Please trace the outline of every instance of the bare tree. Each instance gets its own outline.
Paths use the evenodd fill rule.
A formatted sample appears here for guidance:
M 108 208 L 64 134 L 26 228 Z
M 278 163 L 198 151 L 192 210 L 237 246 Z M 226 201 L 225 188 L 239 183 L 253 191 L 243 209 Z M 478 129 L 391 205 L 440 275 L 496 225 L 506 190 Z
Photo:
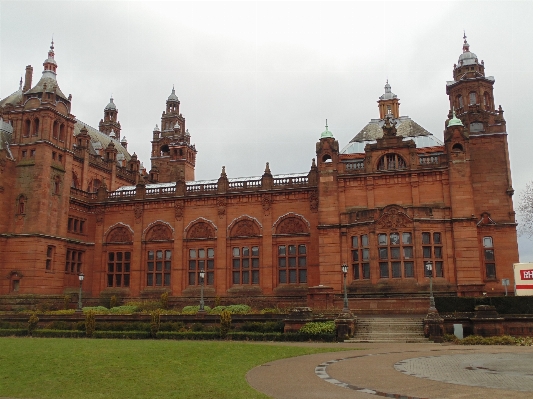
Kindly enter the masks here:
M 527 183 L 525 190 L 520 193 L 518 205 L 518 211 L 520 222 L 518 227 L 518 231 L 519 235 L 526 235 L 530 238 L 533 238 L 533 182 L 528 184 Z

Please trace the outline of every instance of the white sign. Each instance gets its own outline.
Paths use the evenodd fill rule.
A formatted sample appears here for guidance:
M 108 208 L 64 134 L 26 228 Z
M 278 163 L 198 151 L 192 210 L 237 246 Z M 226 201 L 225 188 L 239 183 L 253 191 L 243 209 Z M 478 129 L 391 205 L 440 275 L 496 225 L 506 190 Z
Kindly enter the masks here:
M 502 285 L 505 286 L 509 286 L 510 284 L 510 280 L 508 279 L 502 279 L 501 282 L 502 280 Z
M 533 296 L 533 263 L 517 263 L 513 265 L 515 284 L 515 296 Z

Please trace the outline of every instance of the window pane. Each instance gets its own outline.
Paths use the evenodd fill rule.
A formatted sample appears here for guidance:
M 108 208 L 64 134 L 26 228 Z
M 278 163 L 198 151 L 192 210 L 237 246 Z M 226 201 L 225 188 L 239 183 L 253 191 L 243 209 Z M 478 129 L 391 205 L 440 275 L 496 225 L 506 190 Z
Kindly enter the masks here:
M 130 254 L 130 252 L 126 252 L 124 253 L 125 259 L 126 261 L 130 261 L 131 252 Z
M 353 271 L 353 277 L 355 280 L 359 279 L 359 266 L 358 264 L 354 264 L 352 265 Z
M 400 248 L 398 247 L 394 248 L 391 248 L 391 259 L 400 259 Z
M 234 272 L 232 273 L 233 279 L 232 277 L 233 283 L 234 284 L 240 284 L 240 272 Z
M 429 233 L 425 232 L 427 233 L 422 233 L 422 244 L 430 244 L 430 233 Z
M 285 255 L 286 253 L 286 247 L 284 246 L 279 246 L 278 249 L 278 254 L 281 255 Z
M 243 247 L 242 250 L 243 256 L 247 256 L 246 257 L 250 256 L 249 252 L 249 248 L 247 247 Z
M 259 284 L 259 271 L 254 271 L 256 270 L 252 271 L 252 284 Z
M 162 263 L 161 261 L 157 261 L 156 264 L 156 271 L 162 271 Z
M 147 286 L 153 286 L 153 274 L 149 273 L 148 275 L 147 273 Z
M 378 245 L 387 245 L 387 235 L 385 234 L 378 234 Z
M 364 263 L 362 266 L 363 275 L 363 279 L 370 279 L 370 265 L 368 263 Z
M 411 247 L 404 247 L 403 249 L 404 255 L 404 259 L 412 259 L 413 257 L 413 248 Z
M 369 245 L 368 238 L 368 236 L 366 235 L 362 235 L 361 238 L 361 243 L 363 247 L 365 247 Z
M 189 285 L 195 285 L 195 273 L 193 272 L 194 273 L 189 273 Z
M 239 257 L 240 255 L 240 248 L 238 247 L 234 247 L 233 250 L 233 256 L 235 257 Z
M 259 259 L 257 258 L 253 258 L 252 261 L 252 268 L 259 268 Z
M 404 277 L 414 277 L 414 266 L 413 262 L 404 262 Z
M 246 269 L 249 268 L 249 259 L 243 259 L 242 262 L 242 267 Z
M 296 270 L 289 270 L 289 283 L 295 283 L 297 282 L 296 278 L 297 274 L 296 275 Z
M 189 258 L 194 259 L 196 258 L 196 249 L 190 249 L 189 252 Z
M 240 259 L 233 259 L 233 268 L 236 269 L 240 269 Z
M 169 273 L 165 273 L 164 276 L 164 285 L 166 286 L 170 286 L 170 275 Z
M 107 286 L 109 287 L 113 287 L 113 274 L 108 274 L 107 277 L 108 281 L 107 282 Z
M 109 273 L 113 273 L 114 271 L 114 264 L 112 263 L 108 263 L 108 271 Z
M 401 262 L 392 262 L 392 277 L 395 278 L 401 278 Z
M 387 278 L 389 277 L 389 273 L 388 264 L 387 262 L 381 262 L 383 263 L 379 263 L 380 271 L 380 278 Z
M 154 276 L 156 276 L 156 286 L 161 286 L 162 284 L 162 274 L 160 273 L 158 273 Z
M 426 258 L 431 258 L 431 247 L 423 247 L 423 257 Z
M 495 269 L 495 264 L 493 263 L 487 263 L 486 266 L 486 274 L 487 278 L 492 279 L 496 278 Z
M 352 239 L 352 247 L 354 248 L 358 248 L 358 236 L 353 236 Z
M 294 245 L 289 245 L 288 248 L 288 254 L 291 255 L 295 255 L 296 253 L 296 246 Z
M 172 251 L 168 250 L 166 251 L 165 252 L 165 259 L 167 260 L 171 260 L 171 257 Z
M 286 266 L 286 258 L 278 258 L 278 266 L 281 268 L 285 268 Z
M 390 244 L 393 245 L 399 245 L 400 243 L 400 237 L 398 233 L 391 233 L 390 236 Z
M 490 249 L 486 250 L 484 250 L 485 254 L 485 260 L 489 261 L 493 261 L 494 259 L 494 250 Z
M 442 247 L 434 247 L 434 250 L 435 258 L 440 259 L 442 258 Z
M 252 246 L 252 256 L 259 256 L 259 248 L 258 246 L 254 246 L 253 248 Z
M 156 256 L 157 260 L 159 260 L 163 259 L 163 251 L 159 250 L 156 252 Z
M 289 262 L 289 267 L 292 268 L 296 267 L 296 258 L 294 257 L 290 257 L 288 258 Z
M 412 234 L 410 233 L 402 233 L 402 240 L 403 244 L 412 244 Z
M 124 271 L 128 273 L 130 272 L 130 263 L 124 263 Z
M 207 262 L 208 270 L 213 270 L 214 268 L 214 260 L 208 260 Z
M 122 261 L 123 254 L 121 253 L 123 252 L 118 252 L 117 251 L 116 256 L 117 261 Z
M 249 284 L 249 272 L 247 271 L 243 271 L 242 274 L 242 283 L 245 284 Z
M 165 261 L 164 263 L 164 267 L 165 271 L 170 271 L 171 269 L 171 262 L 169 261 Z
M 153 260 L 154 258 L 154 251 L 148 251 L 148 260 Z
M 358 261 L 359 259 L 359 251 L 357 250 L 352 250 L 352 260 L 354 261 Z
M 493 242 L 492 237 L 484 237 L 483 240 L 483 246 L 488 248 L 493 247 Z
M 443 263 L 442 261 L 438 261 L 436 262 L 435 263 L 435 276 L 438 277 L 443 277 Z
M 192 260 L 190 260 L 189 263 L 189 269 L 191 270 L 195 270 L 196 266 L 196 261 Z
M 124 282 L 123 286 L 125 287 L 129 287 L 130 278 L 129 274 L 127 274 L 123 276 L 124 280 Z
M 388 259 L 388 248 L 379 248 L 379 258 L 382 259 Z
M 214 283 L 214 272 L 208 272 L 207 275 L 207 285 L 213 285 Z
M 122 275 L 115 275 L 116 279 L 116 281 L 115 279 L 116 285 L 114 286 L 118 287 L 122 287 L 121 286 Z
M 206 256 L 205 249 L 199 249 L 198 252 L 198 258 L 205 258 Z
M 362 258 L 365 262 L 366 261 L 370 259 L 369 256 L 369 249 L 363 249 L 362 254 L 363 255 Z
M 434 233 L 433 236 L 433 240 L 434 244 L 441 244 L 441 233 Z
M 122 263 L 116 263 L 116 272 L 121 273 L 122 273 Z
M 214 258 L 215 255 L 214 250 L 213 248 L 208 248 L 207 253 L 208 251 L 208 258 Z
M 279 273 L 279 283 L 286 283 L 286 271 L 284 270 L 280 270 Z
M 424 263 L 424 271 L 425 277 L 429 277 L 433 276 L 433 266 L 431 262 L 426 262 L 428 263 Z
M 302 257 L 304 256 L 298 258 L 298 266 L 301 267 L 306 267 L 306 257 Z
M 299 270 L 299 283 L 306 283 L 307 281 L 306 277 L 307 277 L 306 271 L 305 269 L 303 270 Z
M 297 252 L 301 255 L 305 255 L 306 253 L 306 245 L 300 245 L 299 244 L 298 249 L 299 252 Z
M 203 260 L 199 261 L 198 262 L 198 266 L 199 270 L 205 270 L 205 261 Z
M 108 255 L 108 260 L 110 261 L 114 261 L 114 253 L 112 252 L 111 251 Z

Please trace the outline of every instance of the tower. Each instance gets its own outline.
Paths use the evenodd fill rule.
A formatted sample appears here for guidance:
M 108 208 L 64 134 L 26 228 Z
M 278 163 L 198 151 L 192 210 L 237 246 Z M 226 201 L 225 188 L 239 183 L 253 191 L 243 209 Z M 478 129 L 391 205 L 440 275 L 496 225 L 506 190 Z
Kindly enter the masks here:
M 387 79 L 385 87 L 385 93 L 379 97 L 378 104 L 379 109 L 380 113 L 380 119 L 385 119 L 387 115 L 389 115 L 396 120 L 400 116 L 399 111 L 399 104 L 400 106 L 399 100 L 396 94 L 392 93 L 390 84 L 389 84 Z
M 113 97 L 111 97 L 109 103 L 104 109 L 104 119 L 101 119 L 99 125 L 99 130 L 109 136 L 114 136 L 118 140 L 120 139 L 120 135 L 121 127 L 120 123 L 117 118 L 118 118 L 118 110 L 114 102 Z
M 151 161 L 152 167 L 149 173 L 149 180 L 153 182 L 170 182 L 182 179 L 186 181 L 193 181 L 195 169 L 196 151 L 194 144 L 190 144 L 190 134 L 185 127 L 185 119 L 179 111 L 180 102 L 173 87 L 172 91 L 166 102 L 166 111 L 163 112 L 161 120 L 161 129 L 156 125 L 153 134 Z

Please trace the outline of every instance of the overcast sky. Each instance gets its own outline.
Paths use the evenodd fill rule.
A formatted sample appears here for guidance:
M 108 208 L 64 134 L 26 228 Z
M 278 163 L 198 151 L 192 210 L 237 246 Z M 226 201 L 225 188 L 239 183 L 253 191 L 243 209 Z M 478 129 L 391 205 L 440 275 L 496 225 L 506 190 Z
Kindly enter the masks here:
M 533 2 L 315 2 L 108 2 L 86 1 L 54 2 L 0 1 L 0 99 L 16 91 L 27 64 L 34 67 L 34 84 L 40 77 L 53 34 L 59 85 L 64 94 L 72 93 L 72 113 L 83 122 L 96 128 L 112 93 L 118 109 L 123 135 L 127 136 L 129 152 L 136 152 L 146 167 L 150 168 L 150 139 L 174 84 L 181 103 L 180 108 L 197 149 L 196 180 L 217 178 L 224 164 L 229 177 L 260 176 L 268 160 L 273 174 L 307 172 L 315 153 L 315 146 L 327 118 L 330 129 L 342 148 L 370 119 L 379 117 L 377 102 L 387 78 L 400 99 L 400 114 L 409 116 L 442 140 L 449 105 L 445 90 L 445 82 L 452 79 L 452 69 L 462 51 L 464 28 L 473 53 L 485 62 L 486 74 L 495 76 L 495 103 L 502 105 L 506 117 L 514 189 L 518 195 L 533 178 L 531 163 L 532 138 L 529 120 L 533 87 L 533 54 L 531 50 Z M 521 261 L 533 261 L 533 241 L 523 237 L 519 239 Z

